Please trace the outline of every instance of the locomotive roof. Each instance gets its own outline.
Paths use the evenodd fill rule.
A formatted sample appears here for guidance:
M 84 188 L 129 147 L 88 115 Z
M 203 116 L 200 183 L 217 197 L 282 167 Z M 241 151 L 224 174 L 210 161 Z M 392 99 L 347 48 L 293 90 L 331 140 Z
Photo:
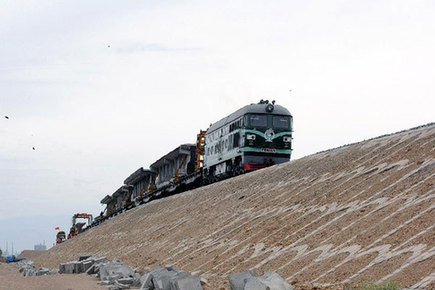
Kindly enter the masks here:
M 125 179 L 124 184 L 132 185 L 135 184 L 146 177 L 147 177 L 150 175 L 154 174 L 151 170 L 147 170 L 142 167 L 141 167 L 130 175 L 130 176 Z
M 246 114 L 250 113 L 259 114 L 263 114 L 268 113 L 266 114 L 281 115 L 291 115 L 289 111 L 284 107 L 280 105 L 274 105 L 274 110 L 270 113 L 266 112 L 266 107 L 269 105 L 264 103 L 265 104 L 253 104 L 247 105 L 241 108 L 233 113 L 211 125 L 207 132 L 212 132 L 226 124 L 231 122 Z
M 190 151 L 192 147 L 196 148 L 196 144 L 183 144 L 181 145 L 162 157 L 158 160 L 152 164 L 150 165 L 150 169 L 154 171 L 165 164 L 165 160 L 170 160 L 174 159 L 180 155 L 183 154 L 190 154 Z

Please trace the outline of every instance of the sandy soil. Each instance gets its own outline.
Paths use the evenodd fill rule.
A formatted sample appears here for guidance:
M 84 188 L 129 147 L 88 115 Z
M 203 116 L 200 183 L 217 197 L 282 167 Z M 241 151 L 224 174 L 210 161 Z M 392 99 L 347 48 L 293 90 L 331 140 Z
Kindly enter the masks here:
M 0 263 L 0 290 L 7 290 L 17 289 L 28 290 L 97 290 L 106 289 L 108 288 L 96 284 L 100 281 L 95 278 L 85 274 L 71 275 L 64 274 L 60 275 L 53 275 L 33 277 L 23 277 L 18 271 L 17 265 L 13 264 Z
M 42 251 L 30 250 L 25 250 L 20 253 L 20 255 L 16 258 L 20 258 L 25 257 L 27 259 L 32 261 L 37 257 L 43 253 Z
M 235 272 L 251 269 L 260 274 L 266 271 L 275 271 L 300 289 L 308 289 L 314 286 L 341 290 L 345 285 L 356 285 L 362 281 L 398 280 L 404 287 L 435 289 L 435 201 L 435 125 L 432 125 L 331 150 L 241 176 L 138 207 L 107 221 L 103 224 L 36 257 L 34 262 L 54 268 L 61 262 L 76 259 L 82 253 L 118 258 L 131 265 L 145 269 L 157 264 L 175 264 L 178 268 L 189 271 L 203 270 L 209 281 L 209 289 L 228 289 L 228 275 Z

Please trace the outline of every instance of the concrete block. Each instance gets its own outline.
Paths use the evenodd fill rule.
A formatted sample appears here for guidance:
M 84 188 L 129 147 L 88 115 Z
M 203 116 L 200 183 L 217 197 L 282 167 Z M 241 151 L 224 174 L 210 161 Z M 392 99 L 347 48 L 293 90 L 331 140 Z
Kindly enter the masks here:
M 90 259 L 82 261 L 83 268 L 83 272 L 87 272 L 90 267 L 95 263 L 95 260 L 93 259 Z
M 39 276 L 48 275 L 50 271 L 50 269 L 46 268 L 43 267 L 43 268 L 38 269 L 36 273 L 36 276 Z
M 127 265 L 119 261 L 114 260 L 116 261 L 108 262 L 110 263 L 101 264 L 99 268 L 100 279 L 103 281 L 104 280 L 116 280 L 120 278 L 124 278 L 133 277 L 134 273 L 134 271 Z
M 195 282 L 189 283 L 189 280 L 187 280 L 183 283 L 184 278 L 188 279 L 191 277 L 193 277 L 190 273 L 186 272 L 181 272 L 169 271 L 165 273 L 159 273 L 162 275 L 155 276 L 153 277 L 153 281 L 154 285 L 157 290 L 166 290 L 179 289 L 177 288 L 184 289 L 189 289 L 188 287 L 184 288 L 183 284 L 190 285 L 195 284 Z M 191 288 L 192 290 L 196 290 L 198 288 Z M 199 278 L 195 277 L 198 281 L 199 283 Z M 178 281 L 180 281 L 180 284 L 178 284 Z M 175 286 L 170 286 L 173 284 Z
M 37 274 L 37 270 L 35 269 L 29 269 L 28 271 L 28 275 L 26 276 L 36 276 Z
M 135 272 L 133 276 L 133 281 L 132 286 L 136 287 L 140 287 L 142 285 L 142 281 L 141 280 L 142 276 L 139 274 L 141 273 Z
M 123 284 L 118 281 L 120 280 L 118 280 L 114 282 L 114 286 L 117 286 L 119 290 L 120 289 L 126 289 L 130 288 L 130 285 L 128 284 Z
M 106 257 L 101 257 L 103 258 L 98 258 L 94 259 L 94 264 L 93 273 L 91 274 L 95 274 L 99 275 L 99 270 L 101 265 L 109 262 L 107 261 Z
M 101 281 L 99 284 L 103 286 L 113 285 L 112 284 L 112 282 L 108 280 L 103 280 L 105 281 Z
M 82 273 L 84 272 L 83 267 L 83 262 L 75 261 L 74 264 L 74 269 L 73 273 L 77 274 Z
M 167 271 L 168 270 L 160 266 L 155 266 L 152 270 L 144 274 L 141 278 L 142 283 L 141 290 L 151 290 L 155 289 L 153 282 L 153 275 L 158 273 Z
M 93 264 L 86 270 L 86 274 L 90 275 L 95 274 L 95 269 L 96 265 L 94 264 Z
M 130 287 L 125 288 L 125 286 L 121 286 L 113 284 L 114 285 L 107 286 L 108 288 L 106 289 L 111 290 L 118 290 L 127 289 Z
M 141 290 L 202 290 L 200 279 L 198 276 L 193 276 L 187 272 L 179 272 L 174 266 L 169 265 L 164 267 L 158 266 L 154 267 L 150 272 L 144 274 L 141 278 L 142 285 Z
M 64 264 L 64 272 L 62 273 L 69 274 L 73 274 L 74 272 L 74 268 L 75 262 L 69 262 Z
M 181 275 L 181 277 L 176 277 L 171 279 L 170 284 L 170 289 L 168 290 L 201 290 L 203 289 L 201 285 L 199 277 L 190 275 L 191 274 L 185 273 L 188 275 Z
M 255 274 L 251 271 L 243 271 L 245 272 L 236 273 L 229 276 L 230 288 L 232 290 L 244 290 L 244 287 L 248 279 L 252 277 L 255 277 Z
M 130 277 L 126 277 L 128 278 L 121 278 L 117 280 L 119 283 L 127 285 L 132 285 L 134 282 L 134 278 Z
M 26 267 L 23 272 L 23 276 L 36 276 L 37 270 L 33 267 Z
M 90 258 L 92 256 L 89 254 L 82 254 L 81 256 L 80 254 L 78 261 L 82 261 Z
M 168 265 L 166 265 L 165 268 L 169 271 L 173 271 L 178 272 L 178 270 L 174 265 L 170 264 Z
M 120 279 L 120 275 L 119 274 L 116 274 L 108 276 L 107 280 L 111 282 L 111 283 L 115 283 L 116 281 Z
M 152 276 L 151 272 L 147 272 L 142 276 L 140 280 L 141 284 L 141 290 L 150 290 L 154 289 L 154 287 L 152 283 Z
M 180 278 L 192 276 L 189 272 L 181 271 L 179 272 L 177 272 L 175 278 Z
M 96 277 L 98 277 L 99 279 L 100 275 L 99 271 L 101 266 L 105 264 L 103 263 L 99 263 L 101 264 L 95 264 L 94 270 Z
M 65 263 L 61 263 L 59 266 L 59 274 L 61 274 L 65 273 Z
M 276 290 L 292 290 L 295 288 L 294 287 L 286 282 L 280 275 L 276 273 L 266 272 L 263 276 L 255 277 L 253 277 L 247 280 L 247 282 L 245 286 L 245 290 L 267 290 L 271 289 Z
M 170 279 L 174 276 L 175 272 L 170 272 L 165 269 L 167 271 L 162 271 L 155 274 L 153 274 L 153 278 L 152 279 L 153 285 L 156 290 L 169 290 L 170 288 Z
M 262 283 L 257 277 L 252 277 L 248 279 L 244 287 L 244 290 L 271 290 L 271 288 Z

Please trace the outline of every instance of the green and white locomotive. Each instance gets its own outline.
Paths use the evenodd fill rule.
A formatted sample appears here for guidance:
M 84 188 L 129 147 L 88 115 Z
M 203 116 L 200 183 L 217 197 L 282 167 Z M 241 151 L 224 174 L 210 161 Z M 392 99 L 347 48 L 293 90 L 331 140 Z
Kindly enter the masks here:
M 289 161 L 292 149 L 292 116 L 288 110 L 282 106 L 275 105 L 275 101 L 270 102 L 261 100 L 258 104 L 252 104 L 245 106 L 210 126 L 205 137 L 203 176 L 205 183 L 212 182 L 223 177 L 235 175 L 248 171 L 254 170 Z

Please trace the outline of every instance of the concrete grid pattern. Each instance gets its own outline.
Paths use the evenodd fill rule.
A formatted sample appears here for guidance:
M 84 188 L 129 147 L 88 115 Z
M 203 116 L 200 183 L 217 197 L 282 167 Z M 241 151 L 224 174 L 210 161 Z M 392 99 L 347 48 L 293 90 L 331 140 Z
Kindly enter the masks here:
M 251 269 L 260 274 L 266 271 L 275 271 L 299 289 L 313 285 L 334 289 L 364 281 L 384 281 L 393 279 L 410 288 L 435 288 L 434 230 L 435 134 L 435 125 L 430 125 L 350 145 L 305 157 L 301 159 L 261 170 L 144 205 L 126 212 L 39 256 L 35 261 L 50 267 L 73 258 L 83 252 L 120 259 L 131 265 L 144 268 L 157 264 L 172 264 L 189 271 L 203 270 L 210 281 L 209 289 L 229 288 L 227 278 L 231 273 Z

